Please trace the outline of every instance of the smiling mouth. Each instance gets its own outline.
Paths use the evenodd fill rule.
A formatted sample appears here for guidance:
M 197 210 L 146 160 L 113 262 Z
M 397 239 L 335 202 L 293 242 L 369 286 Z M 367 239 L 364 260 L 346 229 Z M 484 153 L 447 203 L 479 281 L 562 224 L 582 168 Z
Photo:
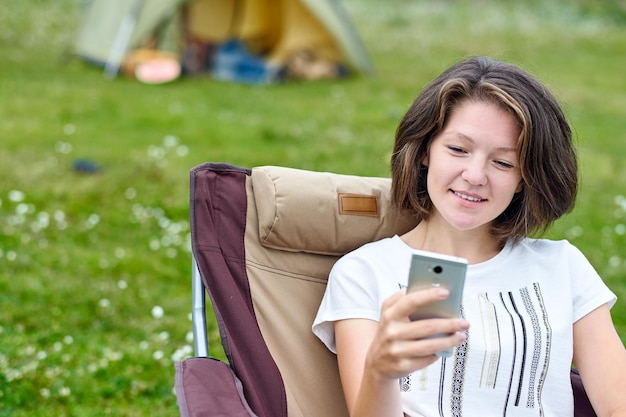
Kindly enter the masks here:
M 486 199 L 481 199 L 481 198 L 468 195 L 452 190 L 451 190 L 455 195 L 465 200 L 473 202 L 479 202 L 486 201 Z

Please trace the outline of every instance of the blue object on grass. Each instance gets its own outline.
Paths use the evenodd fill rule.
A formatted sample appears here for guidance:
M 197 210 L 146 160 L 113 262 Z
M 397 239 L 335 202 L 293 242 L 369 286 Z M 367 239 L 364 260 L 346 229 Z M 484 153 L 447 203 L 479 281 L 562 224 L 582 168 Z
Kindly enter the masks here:
M 74 171 L 82 173 L 86 173 L 90 174 L 99 172 L 101 170 L 99 166 L 94 162 L 89 160 L 83 159 L 77 159 L 73 161 L 73 167 Z

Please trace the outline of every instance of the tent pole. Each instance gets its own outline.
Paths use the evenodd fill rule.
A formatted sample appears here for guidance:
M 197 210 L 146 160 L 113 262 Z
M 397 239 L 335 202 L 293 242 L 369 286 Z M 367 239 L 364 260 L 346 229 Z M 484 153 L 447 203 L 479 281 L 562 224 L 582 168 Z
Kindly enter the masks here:
M 144 0 L 134 0 L 129 10 L 121 21 L 112 46 L 105 64 L 104 71 L 105 78 L 111 79 L 115 78 L 118 74 L 120 66 L 127 49 L 133 31 L 144 4 Z

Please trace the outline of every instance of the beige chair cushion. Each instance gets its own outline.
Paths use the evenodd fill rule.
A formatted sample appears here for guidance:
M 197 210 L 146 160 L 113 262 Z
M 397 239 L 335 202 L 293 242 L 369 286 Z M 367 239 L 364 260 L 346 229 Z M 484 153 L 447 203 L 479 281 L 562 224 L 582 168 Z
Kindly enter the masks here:
M 246 267 L 256 318 L 265 341 L 281 373 L 286 391 L 289 417 L 328 416 L 343 417 L 348 415 L 338 374 L 336 358 L 312 333 L 311 326 L 325 289 L 330 268 L 340 256 L 368 242 L 408 231 L 412 226 L 411 221 L 395 214 L 388 203 L 390 180 L 381 178 L 369 178 L 267 166 L 252 169 L 252 174 L 247 183 L 248 206 L 245 236 Z
M 282 167 L 265 166 L 253 169 L 252 180 L 259 220 L 259 234 L 263 245 L 272 248 L 296 252 L 304 252 L 329 255 L 342 255 L 366 243 L 407 231 L 415 225 L 414 219 L 399 215 L 390 205 L 390 179 L 385 178 L 363 177 L 322 172 L 315 172 Z

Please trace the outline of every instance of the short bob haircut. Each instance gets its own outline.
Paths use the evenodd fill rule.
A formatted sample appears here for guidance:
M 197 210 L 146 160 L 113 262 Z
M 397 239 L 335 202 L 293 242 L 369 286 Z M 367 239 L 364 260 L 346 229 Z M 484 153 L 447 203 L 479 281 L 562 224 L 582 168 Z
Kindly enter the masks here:
M 427 168 L 422 162 L 427 157 L 431 143 L 442 130 L 456 105 L 465 100 L 483 101 L 496 104 L 512 115 L 519 124 L 521 132 L 518 141 L 518 152 L 522 181 L 522 190 L 515 195 L 507 209 L 493 221 L 491 232 L 502 246 L 510 239 L 514 244 L 536 232 L 544 232 L 554 221 L 573 208 L 578 188 L 577 160 L 570 127 L 557 101 L 541 82 L 517 66 L 485 57 L 472 57 L 450 67 L 424 88 L 411 105 L 398 126 L 391 162 L 392 186 L 392 202 L 400 211 L 415 215 L 418 220 L 427 219 L 433 210 L 433 205 L 427 190 Z

